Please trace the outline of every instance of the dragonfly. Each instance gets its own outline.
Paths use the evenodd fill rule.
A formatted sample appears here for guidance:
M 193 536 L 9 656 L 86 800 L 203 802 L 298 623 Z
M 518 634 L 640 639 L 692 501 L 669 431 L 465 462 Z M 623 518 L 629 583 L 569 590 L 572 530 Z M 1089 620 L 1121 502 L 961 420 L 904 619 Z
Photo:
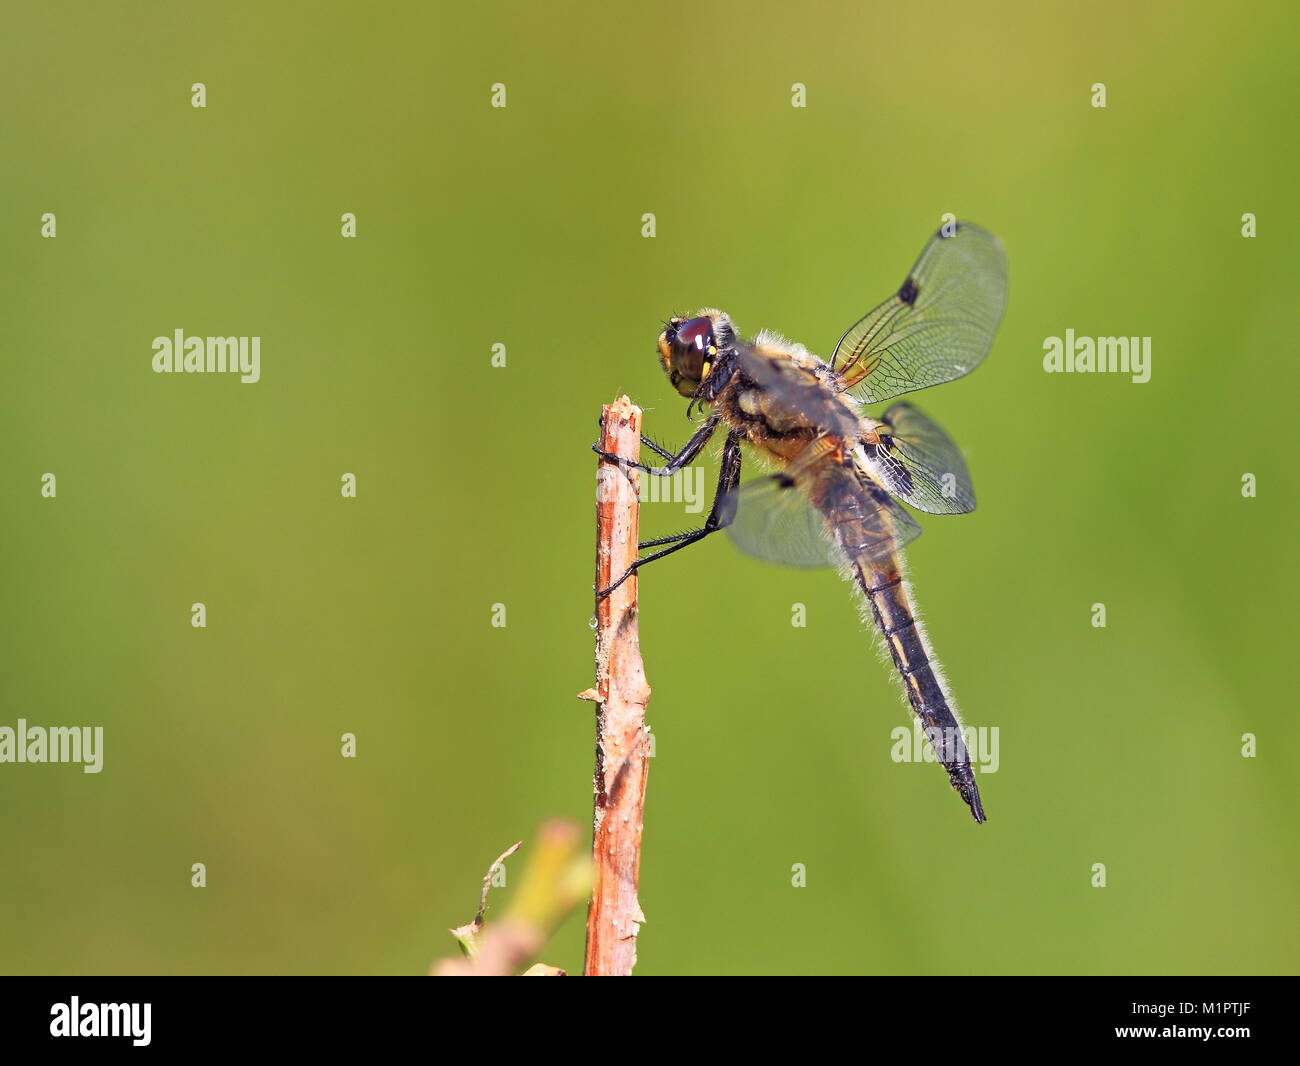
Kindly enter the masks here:
M 727 314 L 712 307 L 667 321 L 656 343 L 662 366 L 675 390 L 690 401 L 686 412 L 710 410 L 685 446 L 676 453 L 643 436 L 642 441 L 664 464 L 628 463 L 653 476 L 669 477 L 693 462 L 718 431 L 725 431 L 716 491 L 703 527 L 641 543 L 633 566 L 597 595 L 605 596 L 642 567 L 724 530 L 739 549 L 760 559 L 802 567 L 835 566 L 855 585 L 864 612 L 884 640 L 911 707 L 952 784 L 978 824 L 986 819 L 957 711 L 922 627 L 904 571 L 903 550 L 922 530 L 903 504 L 930 514 L 970 513 L 976 502 L 962 453 L 942 428 L 908 402 L 897 402 L 873 419 L 862 408 L 964 376 L 975 368 L 989 352 L 1006 303 L 1007 273 L 1004 249 L 996 237 L 969 222 L 948 222 L 933 235 L 898 289 L 843 333 L 828 363 L 770 330 L 744 340 Z M 771 474 L 739 482 L 746 448 L 765 460 Z M 603 458 L 629 463 L 593 446 Z

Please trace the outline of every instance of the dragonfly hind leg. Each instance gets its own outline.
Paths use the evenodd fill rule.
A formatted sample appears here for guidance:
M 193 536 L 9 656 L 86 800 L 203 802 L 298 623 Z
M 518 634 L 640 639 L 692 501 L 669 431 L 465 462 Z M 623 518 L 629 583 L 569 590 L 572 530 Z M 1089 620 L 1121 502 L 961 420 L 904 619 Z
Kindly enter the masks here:
M 709 515 L 701 528 L 665 537 L 645 541 L 638 543 L 638 552 L 650 548 L 660 548 L 649 555 L 638 558 L 617 580 L 597 592 L 598 598 L 604 598 L 625 581 L 642 566 L 680 550 L 727 526 L 734 519 L 736 501 L 734 491 L 738 484 L 741 470 L 742 456 L 739 437 L 733 433 L 728 436 L 723 452 L 715 495 Z

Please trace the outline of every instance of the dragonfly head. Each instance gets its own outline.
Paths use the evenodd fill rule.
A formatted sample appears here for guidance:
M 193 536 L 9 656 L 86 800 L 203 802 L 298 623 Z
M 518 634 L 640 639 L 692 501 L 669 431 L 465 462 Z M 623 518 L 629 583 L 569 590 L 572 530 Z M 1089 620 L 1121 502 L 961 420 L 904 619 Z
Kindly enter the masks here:
M 723 312 L 713 309 L 704 309 L 691 318 L 673 317 L 666 324 L 658 339 L 658 347 L 661 363 L 673 386 L 682 396 L 695 397 L 702 382 L 707 378 L 719 359 L 734 344 L 735 332 L 729 317 Z

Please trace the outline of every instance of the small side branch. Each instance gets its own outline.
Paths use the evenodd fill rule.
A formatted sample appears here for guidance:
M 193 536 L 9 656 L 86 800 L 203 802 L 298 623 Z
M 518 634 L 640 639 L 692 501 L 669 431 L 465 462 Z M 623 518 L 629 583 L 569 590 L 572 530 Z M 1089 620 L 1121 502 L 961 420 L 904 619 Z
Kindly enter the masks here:
M 503 913 L 490 922 L 485 921 L 488 893 L 505 861 L 521 846 L 515 843 L 493 863 L 484 879 L 479 909 L 473 921 L 451 930 L 464 957 L 437 961 L 429 972 L 436 976 L 500 976 L 518 974 L 534 960 L 560 924 L 587 895 L 591 886 L 591 873 L 579 826 L 574 822 L 550 820 L 540 826 L 513 893 Z M 562 970 L 537 962 L 525 971 L 525 975 L 564 975 Z
M 596 604 L 596 678 L 597 722 L 593 845 L 594 885 L 588 912 L 585 975 L 630 975 L 636 960 L 636 937 L 644 918 L 637 897 L 649 748 L 644 712 L 650 692 L 640 655 L 637 625 L 637 579 L 635 574 Z M 637 558 L 639 472 L 632 466 L 601 458 L 598 468 L 596 588 L 604 589 L 620 577 Z M 640 459 L 641 411 L 625 396 L 602 409 L 600 449 L 634 463 Z

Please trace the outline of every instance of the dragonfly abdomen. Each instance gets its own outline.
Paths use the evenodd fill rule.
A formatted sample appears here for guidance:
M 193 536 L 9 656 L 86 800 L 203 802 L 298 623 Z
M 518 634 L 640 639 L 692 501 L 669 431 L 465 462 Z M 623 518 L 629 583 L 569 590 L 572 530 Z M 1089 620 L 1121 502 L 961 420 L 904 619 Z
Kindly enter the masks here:
M 904 511 L 891 503 L 888 493 L 851 461 L 838 463 L 826 462 L 807 478 L 807 492 L 835 545 L 836 554 L 849 571 L 871 610 L 873 622 L 884 638 L 910 704 L 955 789 L 971 809 L 977 824 L 985 820 L 959 720 L 943 685 L 902 575 L 898 546 L 901 540 L 901 523 L 910 521 Z
M 871 610 L 874 623 L 884 638 L 913 710 L 922 725 L 939 760 L 948 772 L 951 785 L 969 806 L 977 823 L 985 821 L 961 726 L 939 676 L 924 633 L 911 605 L 907 586 L 901 575 L 897 556 L 892 554 L 882 558 L 860 556 L 852 561 L 854 577 Z

